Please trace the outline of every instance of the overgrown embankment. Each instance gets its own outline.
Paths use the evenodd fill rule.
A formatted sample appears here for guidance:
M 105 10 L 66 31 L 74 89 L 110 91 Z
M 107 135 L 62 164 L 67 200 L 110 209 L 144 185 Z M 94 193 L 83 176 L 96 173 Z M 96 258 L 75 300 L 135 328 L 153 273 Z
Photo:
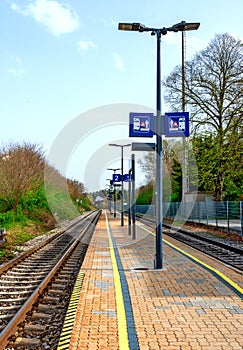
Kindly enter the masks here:
M 73 218 L 84 211 L 91 210 L 92 206 L 88 197 L 85 192 L 83 184 L 75 180 L 66 179 L 54 168 L 48 165 L 45 159 L 43 152 L 39 146 L 26 143 L 21 144 L 17 143 L 4 146 L 0 149 L 0 228 L 5 228 L 6 232 L 6 241 L 0 248 L 0 263 L 13 256 L 20 245 L 29 240 L 37 236 L 42 235 L 56 226 L 58 222 Z M 44 179 L 46 171 L 50 174 L 47 185 Z M 47 190 L 49 198 L 47 200 Z

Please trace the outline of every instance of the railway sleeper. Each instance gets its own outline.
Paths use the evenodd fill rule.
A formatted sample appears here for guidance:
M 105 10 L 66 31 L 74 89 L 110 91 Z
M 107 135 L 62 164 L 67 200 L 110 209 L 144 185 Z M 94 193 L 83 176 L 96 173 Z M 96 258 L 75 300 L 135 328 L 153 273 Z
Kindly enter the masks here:
M 51 319 L 52 315 L 49 313 L 34 311 L 31 317 L 32 322 L 34 320 L 39 320 L 37 321 L 41 320 L 41 319 L 46 321 Z
M 73 266 L 67 266 L 66 268 L 66 266 L 61 269 L 61 272 L 67 274 L 69 274 L 73 272 L 76 267 L 77 269 L 77 266 L 78 262 L 75 262 L 77 263 Z
M 75 275 L 71 276 L 73 275 L 69 275 L 68 277 L 59 276 L 59 278 L 55 279 L 55 284 L 59 285 L 66 286 Z
M 27 338 L 17 337 L 15 342 L 14 344 L 14 348 L 22 348 L 26 349 L 37 348 L 41 345 L 41 343 L 40 339 L 34 338 Z
M 1 291 L 1 296 L 14 296 L 23 295 L 27 295 L 31 294 L 32 290 L 28 289 L 29 290 L 16 291 L 18 292 L 9 291 L 5 292 Z M 0 296 L 0 301 L 2 300 Z
M 22 303 L 26 301 L 26 298 L 11 298 L 9 299 L 0 299 L 1 302 L 6 303 L 20 303 L 22 306 Z
M 46 331 L 48 326 L 37 324 L 30 323 L 25 325 L 24 330 L 27 331 L 34 333 L 39 333 L 44 332 Z
M 11 284 L 9 285 L 1 285 L 0 287 L 0 291 L 7 291 L 11 292 L 12 290 L 16 291 L 17 290 L 21 290 L 25 289 L 27 290 L 28 288 L 28 291 L 31 287 L 31 285 L 27 284 L 29 285 L 17 286 L 13 285 L 15 284 Z
M 58 281 L 56 282 L 62 282 L 62 279 L 68 280 L 74 276 L 74 272 L 72 270 L 72 273 L 68 274 L 64 273 L 60 272 L 62 273 L 59 273 L 60 278 L 56 280 Z
M 44 278 L 48 273 L 49 272 L 45 271 L 41 273 L 37 272 L 31 273 L 19 273 L 11 274 L 5 277 L 9 277 L 10 279 L 15 278 L 18 280 L 18 279 L 33 280 L 39 280 Z
M 6 284 L 12 286 L 18 285 L 21 286 L 27 285 L 28 286 L 39 284 L 39 282 L 37 281 L 26 281 L 26 279 L 22 280 L 24 281 L 16 281 L 16 280 L 14 281 L 10 280 L 12 281 L 6 280 L 0 280 L 0 284 Z
M 9 314 L 0 315 L 0 319 L 1 321 L 8 320 L 9 320 L 15 316 L 15 313 L 7 313 Z
M 6 306 L 0 307 L 0 312 L 4 311 L 5 312 L 9 310 L 9 311 L 13 310 L 17 310 L 21 307 L 17 305 L 12 305 L 10 306 Z
M 28 264 L 30 267 L 34 265 L 42 266 L 43 264 L 45 267 L 48 262 L 50 267 L 51 266 L 57 261 L 56 257 L 52 256 L 52 257 L 40 259 L 34 259 L 34 258 L 30 260 L 28 260 Z
M 54 297 L 47 295 L 43 297 L 43 301 L 44 301 L 48 303 L 59 303 L 60 299 L 59 297 Z
M 76 263 L 72 262 L 67 262 L 66 267 L 65 265 L 64 270 L 65 268 L 70 269 L 72 269 L 71 272 L 72 270 L 73 272 L 73 268 L 77 267 Z
M 42 312 L 49 313 L 54 313 L 52 312 L 56 311 L 56 306 L 53 306 L 49 304 L 40 304 L 42 303 L 38 304 L 38 310 Z
M 60 289 L 65 290 L 66 288 L 66 284 L 68 283 L 65 283 L 67 281 L 62 281 L 63 283 L 61 284 L 57 283 L 53 283 L 51 286 L 52 288 L 60 290 Z
M 7 274 L 3 276 L 2 274 L 1 278 L 4 278 L 6 282 L 6 280 L 10 280 L 8 281 L 12 280 L 15 280 L 16 282 L 19 281 L 26 280 L 26 276 L 15 276 L 7 275 Z M 39 280 L 39 281 L 43 279 L 42 276 L 37 276 L 36 275 L 35 280 Z
M 32 268 L 28 271 L 26 271 L 22 272 L 23 268 L 21 267 L 15 268 L 11 270 L 11 274 L 29 275 L 34 275 L 38 273 L 39 274 L 43 274 L 47 273 L 45 272 L 50 270 L 50 267 L 46 268 L 46 266 L 40 267 L 39 265 L 38 268 L 34 269 L 35 268 Z
M 18 266 L 26 268 L 30 267 L 33 268 L 38 268 L 38 267 L 40 268 L 39 262 L 34 263 L 36 262 L 32 260 L 31 264 L 30 262 L 27 261 L 29 260 L 25 260 L 21 262 L 18 265 Z M 52 266 L 52 265 L 50 262 L 49 265 L 46 261 L 45 267 L 47 267 L 47 268 Z M 45 261 L 47 260 L 43 260 L 43 264 Z
M 62 295 L 63 293 L 63 289 L 61 290 L 53 289 L 49 289 L 48 292 L 48 294 L 54 295 L 54 296 L 58 295 Z

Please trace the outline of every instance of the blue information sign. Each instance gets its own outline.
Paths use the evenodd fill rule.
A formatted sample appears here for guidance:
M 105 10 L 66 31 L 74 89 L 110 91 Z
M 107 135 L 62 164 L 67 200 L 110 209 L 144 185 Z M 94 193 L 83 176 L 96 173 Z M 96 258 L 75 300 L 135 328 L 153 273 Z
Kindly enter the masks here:
M 124 182 L 128 182 L 132 181 L 132 175 L 131 173 L 129 177 L 129 174 L 124 174 L 123 176 L 123 180 Z
M 129 136 L 132 137 L 153 137 L 154 133 L 154 117 L 153 113 L 147 113 L 131 112 L 129 115 Z
M 172 112 L 170 113 L 165 113 L 165 136 L 172 137 L 187 137 L 190 135 L 189 126 L 189 113 L 187 112 Z
M 120 182 L 121 180 L 121 174 L 115 174 L 117 173 L 113 174 L 112 178 L 113 182 Z

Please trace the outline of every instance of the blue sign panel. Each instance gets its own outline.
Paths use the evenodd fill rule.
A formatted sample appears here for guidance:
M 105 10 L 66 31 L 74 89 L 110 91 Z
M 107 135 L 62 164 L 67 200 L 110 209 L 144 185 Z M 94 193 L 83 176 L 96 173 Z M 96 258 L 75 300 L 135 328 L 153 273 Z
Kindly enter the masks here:
M 190 135 L 189 126 L 189 113 L 187 112 L 172 112 L 170 113 L 165 113 L 165 136 L 172 137 L 187 137 Z
M 113 174 L 112 179 L 113 182 L 120 182 L 121 180 L 121 174 L 115 174 L 117 173 Z
M 131 112 L 129 115 L 129 136 L 132 137 L 153 137 L 154 133 L 154 117 L 153 113 L 147 113 Z
M 124 174 L 123 176 L 123 180 L 124 182 L 128 182 L 132 181 L 132 175 L 131 173 L 129 177 L 129 174 Z

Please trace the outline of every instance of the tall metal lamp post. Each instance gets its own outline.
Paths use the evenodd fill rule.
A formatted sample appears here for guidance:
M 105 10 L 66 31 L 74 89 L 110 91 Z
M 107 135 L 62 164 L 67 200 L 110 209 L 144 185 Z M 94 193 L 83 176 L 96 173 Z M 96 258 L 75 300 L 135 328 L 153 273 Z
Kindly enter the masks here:
M 114 144 L 112 143 L 108 145 L 111 146 L 120 147 L 121 149 L 121 191 L 122 195 L 121 202 L 121 226 L 124 226 L 124 185 L 123 187 L 124 183 L 123 178 L 124 174 L 123 159 L 123 148 L 131 146 L 131 144 L 122 144 L 124 145 Z
M 116 216 L 116 188 L 114 185 L 114 219 Z M 114 173 L 115 174 L 117 170 L 120 170 L 120 168 L 109 168 L 106 170 L 112 170 Z
M 188 193 L 190 189 L 189 188 L 189 183 L 188 162 L 188 151 L 187 142 L 186 138 L 183 138 L 183 148 L 182 167 L 183 171 L 182 186 L 182 202 L 186 202 L 186 193 Z M 184 30 L 182 30 L 181 33 L 181 64 L 182 84 L 182 112 L 186 112 L 186 102 L 185 83 L 185 76 L 186 78 L 185 69 L 185 40 L 186 34 Z M 184 23 L 186 22 L 181 22 Z
M 160 269 L 163 267 L 162 250 L 162 228 L 163 214 L 162 191 L 162 121 L 161 98 L 161 65 L 160 58 L 161 36 L 166 35 L 168 31 L 175 32 L 184 31 L 197 30 L 200 24 L 201 23 L 187 23 L 183 21 L 179 23 L 167 28 L 155 28 L 147 27 L 140 23 L 119 23 L 118 28 L 120 30 L 130 31 L 147 32 L 151 32 L 151 35 L 156 35 L 157 39 L 157 61 L 156 84 L 157 89 L 156 96 L 156 108 L 157 112 L 156 117 L 156 194 L 156 244 L 155 267 L 156 269 Z

